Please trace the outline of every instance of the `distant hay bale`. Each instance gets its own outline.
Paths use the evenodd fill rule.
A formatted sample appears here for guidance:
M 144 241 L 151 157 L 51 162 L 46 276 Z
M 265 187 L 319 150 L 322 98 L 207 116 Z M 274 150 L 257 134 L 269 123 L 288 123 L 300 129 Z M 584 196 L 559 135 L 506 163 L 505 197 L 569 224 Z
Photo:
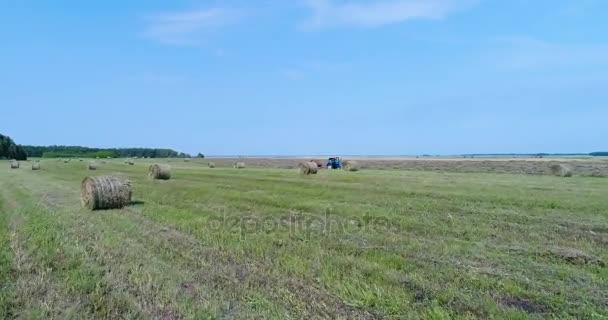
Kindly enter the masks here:
M 113 176 L 100 176 L 98 177 L 88 177 L 84 179 L 81 185 L 81 198 L 83 205 L 87 208 L 92 210 L 109 209 L 119 209 L 130 204 L 132 195 L 131 182 L 123 177 Z
M 573 173 L 572 174 L 572 169 L 568 166 L 561 164 L 555 164 L 550 166 L 551 171 L 553 175 L 561 177 L 572 177 Z
M 191 160 L 186 158 L 182 160 L 185 162 L 189 162 Z
M 88 164 L 88 169 L 91 170 L 96 170 L 98 166 L 97 165 L 96 163 L 92 162 Z
M 149 168 L 149 177 L 152 179 L 165 180 L 169 180 L 171 177 L 171 168 L 169 165 L 163 164 L 152 164 Z
M 67 159 L 64 159 L 63 161 L 64 163 L 68 163 L 71 162 Z
M 132 160 L 128 160 L 127 163 L 129 165 L 133 165 L 136 163 Z
M 347 171 L 358 171 L 360 167 L 356 161 L 348 160 L 343 162 L 343 169 Z
M 32 162 L 32 165 L 31 169 L 34 170 L 40 170 L 41 166 L 40 168 L 40 163 L 38 162 L 34 162 L 33 164 Z
M 83 159 L 81 158 L 80 157 L 79 162 L 83 162 Z
M 234 168 L 239 169 L 244 169 L 245 167 L 245 163 L 243 162 L 235 162 L 234 164 Z
M 318 167 L 316 162 L 302 162 L 298 164 L 298 169 L 300 173 L 304 175 L 317 174 L 318 170 Z
M 10 163 L 10 168 L 13 169 L 19 169 L 20 165 L 18 161 L 14 160 L 13 159 Z
M 216 163 L 210 162 L 208 164 L 209 168 L 215 168 L 216 165 L 214 164 Z

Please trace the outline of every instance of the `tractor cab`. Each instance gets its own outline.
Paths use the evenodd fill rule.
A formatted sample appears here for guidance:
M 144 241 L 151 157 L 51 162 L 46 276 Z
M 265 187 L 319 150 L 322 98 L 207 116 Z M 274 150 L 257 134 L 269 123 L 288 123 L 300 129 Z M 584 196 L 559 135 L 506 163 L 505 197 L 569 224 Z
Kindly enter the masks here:
M 328 169 L 342 169 L 342 162 L 340 158 L 338 157 L 333 157 L 328 159 L 327 166 Z

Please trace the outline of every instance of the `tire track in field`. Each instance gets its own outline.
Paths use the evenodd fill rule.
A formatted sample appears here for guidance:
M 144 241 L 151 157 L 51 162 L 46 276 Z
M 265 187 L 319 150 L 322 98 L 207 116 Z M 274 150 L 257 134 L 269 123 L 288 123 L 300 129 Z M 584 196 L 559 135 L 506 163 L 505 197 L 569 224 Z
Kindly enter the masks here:
M 121 212 L 117 211 L 98 212 L 92 213 L 81 208 L 79 202 L 73 206 L 63 200 L 76 194 L 74 190 L 65 185 L 47 181 L 46 186 L 52 185 L 52 190 L 59 191 L 49 197 L 48 192 L 38 192 L 32 189 L 32 192 L 39 195 L 41 204 L 53 212 L 61 222 L 69 236 L 83 251 L 82 255 L 105 269 L 104 279 L 107 283 L 107 290 L 128 295 L 140 311 L 149 318 L 177 319 L 182 317 L 179 303 L 199 304 L 202 302 L 210 305 L 221 306 L 223 301 L 211 294 L 215 292 L 205 293 L 205 301 L 197 300 L 190 296 L 179 295 L 180 284 L 186 283 L 185 276 L 190 270 L 176 269 L 172 259 L 163 259 L 159 254 L 160 248 L 151 246 L 149 242 L 143 240 L 138 237 L 139 229 L 127 230 L 123 227 L 130 222 L 124 219 L 109 218 L 109 221 L 119 221 L 118 225 L 114 225 L 106 221 L 109 214 Z M 253 313 L 247 306 L 239 306 L 231 304 L 230 309 L 235 308 Z M 208 292 L 218 288 L 206 288 Z M 225 301 L 230 301 L 227 295 Z
M 5 202 L 4 212 L 10 216 L 9 235 L 10 245 L 14 258 L 14 286 L 15 294 L 12 309 L 9 313 L 16 318 L 29 318 L 42 315 L 51 316 L 57 311 L 61 311 L 56 316 L 66 315 L 66 313 L 80 308 L 80 302 L 69 295 L 62 289 L 51 268 L 46 267 L 34 258 L 28 250 L 28 240 L 24 235 L 24 228 L 28 221 L 28 217 L 21 214 L 27 209 L 16 200 L 15 192 L 20 192 L 20 186 L 4 184 L 2 196 Z
M 222 286 L 231 292 L 235 292 L 240 299 L 245 298 L 239 294 L 250 288 L 264 291 L 288 310 L 297 310 L 302 313 L 294 315 L 309 318 L 358 319 L 376 319 L 381 317 L 368 310 L 351 306 L 347 304 L 337 297 L 316 286 L 301 279 L 287 277 L 272 272 L 271 266 L 262 263 L 251 259 L 240 261 L 220 250 L 207 247 L 192 236 L 173 229 L 161 226 L 147 219 L 137 210 L 130 208 L 125 210 L 129 216 L 147 231 L 142 234 L 145 240 L 166 248 L 179 248 L 175 252 L 190 270 L 205 270 L 195 273 L 198 280 L 206 283 L 213 282 L 220 282 Z M 213 262 L 210 264 L 205 264 L 201 261 Z
M 366 319 L 381 318 L 370 311 L 348 305 L 336 296 L 300 279 L 286 277 L 272 272 L 271 267 L 256 261 L 237 261 L 234 257 L 219 250 L 207 247 L 192 236 L 160 225 L 145 218 L 138 209 L 126 208 L 124 216 L 103 213 L 87 216 L 101 222 L 95 224 L 95 230 L 91 230 L 91 225 L 82 220 L 75 230 L 89 229 L 74 235 L 81 241 L 96 244 L 92 250 L 86 249 L 90 256 L 95 258 L 96 262 L 109 267 L 113 266 L 113 273 L 117 278 L 111 280 L 112 287 L 116 286 L 128 291 L 131 295 L 140 296 L 155 295 L 151 290 L 133 290 L 132 286 L 124 286 L 129 283 L 128 269 L 119 270 L 123 266 L 129 264 L 128 256 L 132 256 L 134 252 L 154 251 L 149 255 L 157 260 L 152 264 L 165 266 L 178 272 L 182 281 L 180 286 L 174 292 L 174 298 L 179 298 L 196 301 L 204 300 L 239 301 L 240 303 L 220 312 L 228 316 L 232 309 L 247 310 L 246 302 L 249 294 L 261 291 L 287 310 L 296 311 L 293 316 L 311 318 Z M 104 248 L 97 237 L 85 238 L 100 232 L 120 233 L 124 241 L 119 252 L 108 254 L 111 248 Z M 64 205 L 48 199 L 57 198 L 46 195 L 40 200 L 48 206 L 59 209 Z M 153 314 L 161 313 L 176 315 L 178 306 L 174 304 L 174 308 L 167 310 L 155 310 Z M 136 233 L 124 226 L 129 222 L 137 226 Z M 69 194 L 74 191 L 54 182 L 55 187 L 60 187 Z M 219 293 L 222 299 L 212 299 L 210 292 Z M 146 305 L 146 301 L 139 300 L 140 304 Z

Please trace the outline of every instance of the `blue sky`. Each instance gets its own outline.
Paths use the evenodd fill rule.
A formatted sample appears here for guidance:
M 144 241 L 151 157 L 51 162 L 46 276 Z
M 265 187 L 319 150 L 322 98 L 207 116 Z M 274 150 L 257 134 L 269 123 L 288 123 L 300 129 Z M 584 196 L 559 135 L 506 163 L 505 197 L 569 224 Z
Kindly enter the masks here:
M 608 0 L 394 0 L 158 1 L 3 0 L 0 4 L 0 117 L 0 131 L 22 144 L 47 145 L 55 144 L 106 147 L 167 147 L 188 153 L 261 155 L 344 154 L 442 154 L 528 152 L 587 152 L 608 149 Z

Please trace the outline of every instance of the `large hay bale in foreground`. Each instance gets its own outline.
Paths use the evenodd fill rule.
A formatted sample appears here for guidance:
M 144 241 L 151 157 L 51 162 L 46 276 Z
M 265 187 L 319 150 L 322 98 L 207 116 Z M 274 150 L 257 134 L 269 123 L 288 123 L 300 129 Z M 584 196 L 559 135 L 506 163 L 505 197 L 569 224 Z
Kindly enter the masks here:
M 244 169 L 245 167 L 245 163 L 243 162 L 235 162 L 234 167 L 235 168 L 240 169 Z
M 88 164 L 88 169 L 91 170 L 96 170 L 98 166 L 97 165 L 96 163 L 92 162 Z
M 298 164 L 298 169 L 300 173 L 304 175 L 317 174 L 318 170 L 318 167 L 316 163 L 314 162 L 302 162 Z
M 31 169 L 34 170 L 40 170 L 41 166 L 40 168 L 40 163 L 38 162 L 34 162 L 33 164 L 32 162 L 32 165 Z
M 14 160 L 13 159 L 10 163 L 10 168 L 13 169 L 19 169 L 20 165 L 18 161 Z
M 356 161 L 348 160 L 343 162 L 343 169 L 347 171 L 358 171 L 360 167 Z
M 125 178 L 116 176 L 101 176 L 97 177 L 88 177 L 84 179 L 81 185 L 81 199 L 84 206 L 92 210 L 109 209 L 120 209 L 130 204 L 132 195 L 131 182 Z
M 152 179 L 165 180 L 169 180 L 171 177 L 171 168 L 169 165 L 163 164 L 152 164 L 149 168 L 149 177 Z
M 572 169 L 568 166 L 561 164 L 555 164 L 550 166 L 550 168 L 553 175 L 561 177 L 572 177 L 573 173 L 572 174 Z
M 215 168 L 216 165 L 214 164 L 216 163 L 210 162 L 208 164 L 209 168 Z

